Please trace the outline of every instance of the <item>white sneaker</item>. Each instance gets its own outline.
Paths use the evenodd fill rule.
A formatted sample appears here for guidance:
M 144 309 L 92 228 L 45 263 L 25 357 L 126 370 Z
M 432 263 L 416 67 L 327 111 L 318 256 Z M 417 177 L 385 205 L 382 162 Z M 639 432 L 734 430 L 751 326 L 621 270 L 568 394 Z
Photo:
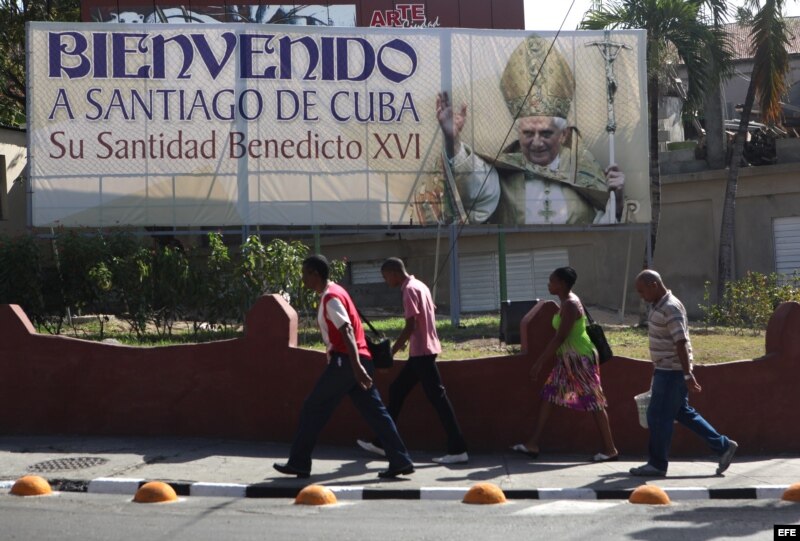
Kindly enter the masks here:
M 357 439 L 357 445 L 364 450 L 374 454 L 384 457 L 386 456 L 385 450 L 379 447 L 371 442 L 363 440 Z
M 436 457 L 432 459 L 433 462 L 441 464 L 463 464 L 468 462 L 469 459 L 467 451 L 459 454 L 448 454 L 440 457 Z

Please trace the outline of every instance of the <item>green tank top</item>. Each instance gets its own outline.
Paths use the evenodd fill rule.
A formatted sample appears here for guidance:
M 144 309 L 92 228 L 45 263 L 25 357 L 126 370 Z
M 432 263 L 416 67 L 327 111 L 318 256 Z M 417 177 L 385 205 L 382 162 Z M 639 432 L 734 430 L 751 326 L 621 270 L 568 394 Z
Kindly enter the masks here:
M 585 314 L 576 320 L 569 332 L 566 339 L 556 352 L 559 356 L 569 351 L 573 351 L 583 355 L 591 355 L 595 349 L 586 331 L 587 319 Z M 552 324 L 554 329 L 558 330 L 560 325 L 560 313 L 556 313 L 553 317 Z

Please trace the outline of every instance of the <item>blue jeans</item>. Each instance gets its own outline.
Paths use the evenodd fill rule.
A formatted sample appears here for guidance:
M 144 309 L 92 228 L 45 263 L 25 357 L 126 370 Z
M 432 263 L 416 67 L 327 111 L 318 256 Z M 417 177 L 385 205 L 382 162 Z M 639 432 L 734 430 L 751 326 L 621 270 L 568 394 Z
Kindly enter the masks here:
M 340 354 L 333 354 L 329 363 L 310 394 L 305 400 L 300 414 L 299 425 L 291 447 L 288 464 L 299 471 L 310 472 L 312 462 L 311 455 L 320 433 L 345 395 L 349 396 L 358 411 L 384 444 L 390 470 L 401 469 L 411 465 L 412 461 L 391 417 L 387 411 L 375 386 L 366 391 L 359 386 L 356 380 L 348 356 Z M 374 370 L 372 361 L 361 358 L 362 364 L 372 377 Z
M 673 431 L 673 422 L 676 420 L 700 436 L 717 455 L 721 455 L 728 448 L 729 440 L 726 436 L 720 435 L 688 402 L 688 391 L 683 372 L 679 370 L 654 370 L 651 400 L 647 412 L 647 418 L 650 432 L 649 445 L 649 465 L 666 472 L 668 468 L 668 457 Z

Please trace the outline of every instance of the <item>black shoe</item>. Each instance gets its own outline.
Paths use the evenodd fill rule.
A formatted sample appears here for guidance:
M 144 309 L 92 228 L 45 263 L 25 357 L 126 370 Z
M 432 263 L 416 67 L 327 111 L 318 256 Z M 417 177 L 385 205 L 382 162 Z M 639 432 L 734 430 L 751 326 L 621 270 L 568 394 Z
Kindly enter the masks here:
M 296 476 L 298 478 L 307 478 L 310 476 L 310 472 L 301 471 L 293 467 L 288 464 L 284 464 L 274 463 L 273 466 L 274 469 L 283 474 Z
M 392 469 L 392 468 L 382 471 L 378 472 L 378 477 L 386 479 L 395 478 L 401 475 L 408 475 L 413 474 L 415 470 L 413 464 L 409 464 L 405 466 L 398 469 Z
M 725 452 L 721 455 L 716 473 L 717 475 L 721 475 L 725 471 L 728 469 L 738 448 L 738 443 L 732 440 L 729 440 L 729 445 Z

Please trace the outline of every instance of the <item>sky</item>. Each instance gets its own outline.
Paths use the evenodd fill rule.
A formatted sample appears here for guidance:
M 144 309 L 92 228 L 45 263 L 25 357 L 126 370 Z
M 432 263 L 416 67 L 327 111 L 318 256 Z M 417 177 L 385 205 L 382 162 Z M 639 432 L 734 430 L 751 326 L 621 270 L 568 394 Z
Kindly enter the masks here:
M 571 0 L 524 0 L 525 20 L 525 28 L 529 30 L 558 30 L 566 16 L 566 20 L 563 26 L 563 30 L 574 30 L 582 19 L 584 14 L 591 7 L 591 0 L 574 0 L 574 4 L 570 11 Z M 785 0 L 785 16 L 800 16 L 800 0 Z M 744 0 L 733 0 L 732 5 L 742 5 Z

